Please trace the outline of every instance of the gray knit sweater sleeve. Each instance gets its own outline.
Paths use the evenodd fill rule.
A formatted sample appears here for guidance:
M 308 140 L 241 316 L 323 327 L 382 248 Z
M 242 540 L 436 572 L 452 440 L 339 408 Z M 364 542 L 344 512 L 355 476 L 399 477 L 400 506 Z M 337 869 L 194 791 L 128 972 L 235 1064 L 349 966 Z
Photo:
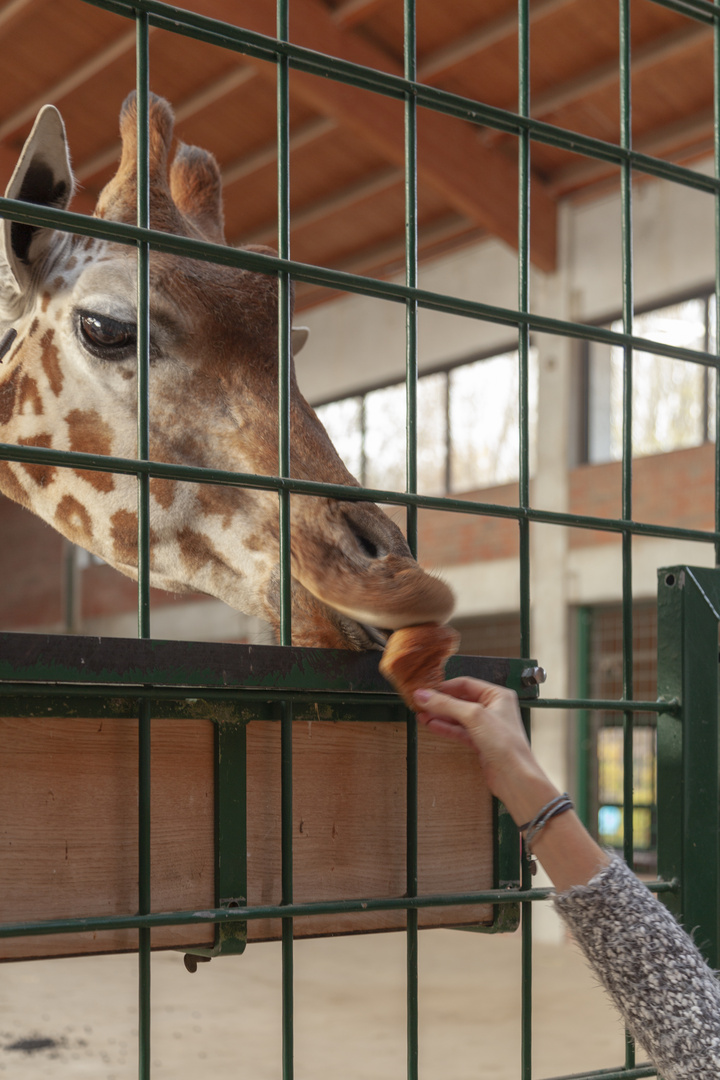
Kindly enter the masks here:
M 692 941 L 667 910 L 618 858 L 584 886 L 577 886 L 555 897 L 555 904 L 603 984 L 618 1007 L 629 1030 L 644 1047 L 664 1080 L 708 1080 L 720 1077 L 720 984 Z

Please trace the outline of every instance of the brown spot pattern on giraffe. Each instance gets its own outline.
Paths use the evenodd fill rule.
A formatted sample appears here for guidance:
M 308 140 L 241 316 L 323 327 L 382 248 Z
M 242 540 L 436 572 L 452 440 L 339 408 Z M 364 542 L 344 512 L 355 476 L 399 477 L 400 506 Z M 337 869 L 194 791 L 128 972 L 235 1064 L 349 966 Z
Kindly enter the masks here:
M 188 527 L 184 527 L 178 531 L 177 538 L 181 559 L 190 571 L 198 570 L 204 567 L 207 563 L 220 561 L 213 545 L 207 537 Z M 236 573 L 236 577 L 241 578 L 242 574 Z
M 43 335 L 40 342 L 41 352 L 41 362 L 53 393 L 58 397 L 62 390 L 64 379 L 57 347 L 53 341 L 55 331 L 50 327 Z
M 23 468 L 38 486 L 46 487 L 55 480 L 56 467 L 51 465 L 23 463 Z M 42 433 L 36 436 L 17 439 L 19 445 L 48 448 L 52 448 L 52 435 L 48 433 Z
M 173 480 L 159 477 L 152 477 L 149 483 L 150 493 L 161 508 L 168 509 L 172 504 L 175 498 L 177 482 Z
M 51 300 L 51 295 L 49 292 L 45 291 L 42 296 L 41 303 L 41 310 L 44 314 L 46 312 L 48 307 Z
M 137 513 L 124 510 L 119 510 L 110 518 L 111 532 L 114 553 L 117 561 L 135 566 L 137 565 L 137 555 L 138 517 Z M 150 559 L 150 565 L 153 565 L 152 546 L 157 542 L 157 535 L 152 528 L 148 531 L 151 548 Z
M 123 563 L 136 564 L 137 560 L 137 541 L 138 519 L 137 513 L 119 509 L 110 519 L 112 544 L 116 558 Z
M 61 499 L 55 513 L 55 520 L 60 530 L 66 535 L 82 544 L 93 537 L 93 532 L 91 518 L 86 508 L 74 496 L 67 494 Z
M 30 498 L 25 488 L 23 487 L 9 463 L 4 461 L 0 461 L 0 490 L 7 496 L 23 506 L 30 508 Z
M 106 456 L 112 454 L 112 429 L 96 410 L 87 410 L 73 409 L 66 415 L 65 420 L 68 426 L 70 449 L 74 451 Z M 75 473 L 101 492 L 109 492 L 115 489 L 115 482 L 112 474 L 87 470 L 75 469 Z
M 229 528 L 232 524 L 235 513 L 247 507 L 248 497 L 246 493 L 241 490 L 214 485 L 201 484 L 197 486 L 196 497 L 197 502 L 204 515 L 212 515 L 221 516 L 224 530 Z
M 17 395 L 18 385 L 22 371 L 22 367 L 17 367 L 0 387 L 0 426 L 8 424 L 14 415 Z
M 26 403 L 30 405 L 35 415 L 38 416 L 42 415 L 44 410 L 36 379 L 25 373 L 20 382 L 18 397 L 18 412 L 22 413 Z

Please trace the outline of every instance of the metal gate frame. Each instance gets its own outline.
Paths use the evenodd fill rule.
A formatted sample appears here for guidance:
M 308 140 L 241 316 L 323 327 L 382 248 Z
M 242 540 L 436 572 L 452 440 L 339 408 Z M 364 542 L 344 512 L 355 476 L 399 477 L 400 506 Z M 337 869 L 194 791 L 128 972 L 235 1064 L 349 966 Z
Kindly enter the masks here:
M 517 113 L 496 108 L 416 82 L 414 0 L 404 0 L 404 77 L 398 77 L 296 46 L 288 40 L 288 0 L 277 0 L 277 33 L 275 38 L 227 25 L 155 0 L 83 0 L 135 21 L 137 33 L 138 183 L 137 226 L 129 226 L 0 198 L 0 217 L 136 246 L 138 254 L 138 456 L 131 460 L 0 444 L 3 460 L 133 474 L 138 478 L 139 529 L 138 636 L 150 644 L 149 581 L 149 477 L 269 489 L 278 492 L 282 575 L 281 644 L 290 648 L 290 492 L 392 503 L 406 507 L 408 540 L 415 551 L 419 508 L 511 518 L 518 522 L 521 595 L 521 655 L 530 656 L 530 524 L 535 522 L 613 532 L 622 536 L 624 661 L 622 701 L 536 700 L 531 704 L 543 708 L 620 710 L 623 714 L 625 737 L 625 806 L 632 806 L 632 737 L 634 712 L 658 712 L 661 735 L 660 777 L 667 801 L 660 825 L 676 837 L 660 863 L 670 883 L 654 882 L 656 891 L 669 890 L 685 917 L 695 919 L 692 896 L 701 888 L 708 904 L 696 917 L 714 957 L 717 950 L 718 851 L 717 846 L 717 769 L 708 757 L 708 784 L 700 796 L 685 778 L 680 833 L 672 825 L 677 768 L 687 770 L 696 749 L 680 703 L 695 701 L 688 667 L 671 646 L 662 646 L 661 665 L 670 659 L 665 701 L 633 701 L 632 626 L 632 538 L 639 535 L 710 542 L 720 563 L 720 459 L 716 456 L 716 507 L 714 532 L 634 522 L 632 503 L 632 360 L 634 349 L 648 350 L 648 341 L 633 334 L 632 173 L 665 179 L 715 196 L 716 298 L 720 295 L 720 5 L 707 0 L 651 0 L 713 27 L 715 47 L 715 176 L 711 177 L 632 150 L 630 0 L 618 0 L 620 35 L 621 139 L 613 144 L 532 119 L 529 110 L 529 0 L 518 0 L 519 85 Z M 279 285 L 279 472 L 273 477 L 214 471 L 150 462 L 148 432 L 148 262 L 151 249 L 276 275 Z M 149 229 L 148 168 L 149 25 L 264 59 L 277 66 L 279 255 L 274 257 L 171 236 Z M 358 490 L 289 478 L 290 276 L 298 280 L 399 303 L 406 309 L 407 479 L 406 492 Z M 294 262 L 289 251 L 289 69 L 313 73 L 405 102 L 406 271 L 403 285 Z M 517 329 L 520 378 L 519 482 L 517 507 L 418 495 L 416 455 L 417 314 L 420 307 L 504 325 Z M 517 308 L 503 308 L 422 290 L 417 284 L 416 132 L 419 107 L 515 135 L 519 154 L 518 217 L 519 274 Z M 610 519 L 539 510 L 530 503 L 527 372 L 531 330 L 622 347 L 625 354 L 621 517 Z M 623 332 L 535 315 L 529 306 L 531 143 L 543 142 L 619 166 L 621 179 L 623 294 Z M 150 928 L 157 916 L 150 916 L 149 765 L 151 706 L 178 693 L 150 684 L 132 688 L 124 697 L 138 703 L 140 739 L 140 905 L 132 924 L 139 927 L 139 1080 L 150 1078 Z M 548 896 L 524 876 L 520 889 L 491 895 L 494 903 L 522 901 L 523 968 L 521 1077 L 531 1078 L 532 905 Z M 408 911 L 408 1079 L 418 1080 L 416 851 L 411 838 L 408 845 L 408 897 L 400 901 Z M 688 628 L 688 611 L 705 611 L 701 624 L 708 633 L 719 606 L 714 583 L 693 572 L 692 588 L 678 589 L 667 578 L 682 571 L 667 571 L 661 583 L 661 609 L 677 620 Z M 293 1077 L 292 979 L 292 863 L 283 860 L 283 1077 Z M 293 693 L 278 694 L 282 730 L 283 832 L 287 833 L 291 807 Z M 624 1066 L 574 1077 L 634 1078 L 657 1075 L 652 1066 L 635 1065 L 634 1046 L 628 1041 Z M 718 356 L 654 342 L 654 353 L 717 368 Z M 717 629 L 713 628 L 712 649 L 703 656 L 702 672 L 708 676 L 713 654 L 715 675 L 702 701 L 717 719 Z M 414 723 L 408 721 L 409 802 L 416 796 L 416 736 Z M 14 694 L 27 703 L 39 686 L 16 682 L 1 689 L 6 701 Z M 67 699 L 97 696 L 98 687 L 64 685 Z M 49 931 L 46 923 L 0 928 L 0 935 Z M 632 814 L 625 814 L 625 856 L 633 858 Z M 240 922 L 242 911 L 211 912 L 214 921 Z M 708 819 L 713 825 L 714 859 L 707 873 Z M 202 690 L 208 699 L 225 691 Z M 443 898 L 443 902 L 467 902 L 467 898 Z

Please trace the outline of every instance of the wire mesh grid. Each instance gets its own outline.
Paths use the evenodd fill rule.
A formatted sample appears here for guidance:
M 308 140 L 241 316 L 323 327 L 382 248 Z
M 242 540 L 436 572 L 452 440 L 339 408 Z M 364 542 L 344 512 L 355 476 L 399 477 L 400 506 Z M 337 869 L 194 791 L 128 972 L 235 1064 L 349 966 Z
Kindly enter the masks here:
M 131 474 L 138 478 L 138 636 L 150 638 L 149 571 L 150 526 L 149 483 L 151 477 L 241 486 L 278 492 L 282 578 L 281 645 L 291 645 L 289 494 L 325 495 L 405 506 L 409 544 L 417 549 L 417 510 L 424 508 L 513 519 L 519 529 L 520 599 L 520 655 L 530 657 L 530 527 L 533 522 L 611 532 L 622 538 L 622 699 L 545 699 L 532 703 L 539 708 L 600 709 L 621 713 L 624 731 L 624 805 L 633 802 L 633 716 L 663 711 L 657 701 L 635 699 L 636 680 L 633 669 L 632 538 L 640 535 L 710 542 L 720 556 L 720 500 L 716 497 L 714 532 L 634 521 L 632 498 L 632 402 L 633 350 L 648 348 L 648 342 L 633 333 L 633 174 L 667 179 L 716 197 L 716 296 L 720 288 L 720 133 L 718 111 L 720 6 L 707 0 L 653 0 L 658 4 L 712 26 L 715 32 L 715 176 L 709 176 L 633 150 L 632 143 L 630 0 L 618 0 L 621 137 L 618 145 L 553 126 L 530 117 L 530 0 L 518 2 L 518 111 L 501 110 L 416 81 L 415 0 L 404 0 L 404 75 L 394 76 L 295 45 L 288 39 L 289 0 L 278 0 L 276 37 L 267 37 L 153 0 L 84 0 L 135 22 L 137 42 L 138 171 L 137 226 L 129 226 L 0 198 L 0 214 L 15 221 L 101 238 L 136 247 L 138 260 L 138 458 L 104 457 L 14 445 L 0 446 L 1 457 L 10 461 Z M 151 249 L 276 275 L 279 283 L 279 466 L 277 476 L 258 476 L 149 461 L 149 254 Z M 267 60 L 277 70 L 278 257 L 177 237 L 149 229 L 148 109 L 150 72 L 147 31 L 152 26 Z M 290 478 L 290 279 L 405 305 L 406 325 L 407 479 L 404 492 L 359 489 Z M 292 261 L 290 245 L 289 75 L 292 69 L 313 73 L 404 102 L 406 249 L 405 283 L 389 282 Z M 486 321 L 516 329 L 520 372 L 518 504 L 509 506 L 417 494 L 417 319 L 420 308 Z M 517 307 L 503 308 L 422 289 L 418 286 L 417 201 L 417 116 L 419 107 L 514 135 L 518 150 L 518 264 Z M 615 345 L 624 350 L 622 513 L 613 519 L 549 511 L 532 506 L 530 494 L 527 369 L 532 331 Z M 621 178 L 623 305 L 621 331 L 534 314 L 530 293 L 530 158 L 536 141 L 616 164 Z M 133 690 L 139 722 L 139 915 L 81 922 L 84 929 L 125 925 L 139 928 L 139 1078 L 150 1078 L 150 929 L 155 925 L 190 921 L 190 913 L 150 914 L 150 734 L 152 703 L 162 695 L 151 686 Z M 293 904 L 292 853 L 292 694 L 282 704 L 282 903 L 261 911 L 283 919 L 283 1077 L 293 1077 L 293 916 L 320 911 L 322 904 Z M 407 910 L 407 1077 L 419 1076 L 417 912 L 423 904 L 468 902 L 468 896 L 417 897 L 417 749 L 415 724 L 407 722 L 408 776 L 407 897 L 373 902 L 380 908 L 401 907 Z M 532 1076 L 532 908 L 548 891 L 531 888 L 525 867 L 522 884 L 511 899 L 522 901 L 522 1080 Z M 628 1037 L 624 1067 L 575 1075 L 609 1080 L 657 1075 L 651 1066 L 636 1064 L 634 1046 Z M 656 354 L 717 368 L 717 355 L 652 341 Z M 0 934 L 58 933 L 75 927 L 77 919 L 1 927 Z M 218 910 L 203 913 L 206 921 L 233 922 L 259 913 Z M 632 862 L 633 817 L 624 815 L 624 854 Z M 493 891 L 471 897 L 499 903 L 510 899 Z

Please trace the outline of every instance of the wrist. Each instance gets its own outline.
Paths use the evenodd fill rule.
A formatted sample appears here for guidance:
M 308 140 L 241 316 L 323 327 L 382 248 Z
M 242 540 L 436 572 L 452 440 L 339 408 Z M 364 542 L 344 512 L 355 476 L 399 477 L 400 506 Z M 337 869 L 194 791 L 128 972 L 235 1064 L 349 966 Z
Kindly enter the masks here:
M 504 773 L 499 783 L 495 785 L 494 793 L 503 803 L 517 826 L 531 820 L 551 800 L 560 794 L 558 788 L 553 784 L 535 761 L 532 759 Z

